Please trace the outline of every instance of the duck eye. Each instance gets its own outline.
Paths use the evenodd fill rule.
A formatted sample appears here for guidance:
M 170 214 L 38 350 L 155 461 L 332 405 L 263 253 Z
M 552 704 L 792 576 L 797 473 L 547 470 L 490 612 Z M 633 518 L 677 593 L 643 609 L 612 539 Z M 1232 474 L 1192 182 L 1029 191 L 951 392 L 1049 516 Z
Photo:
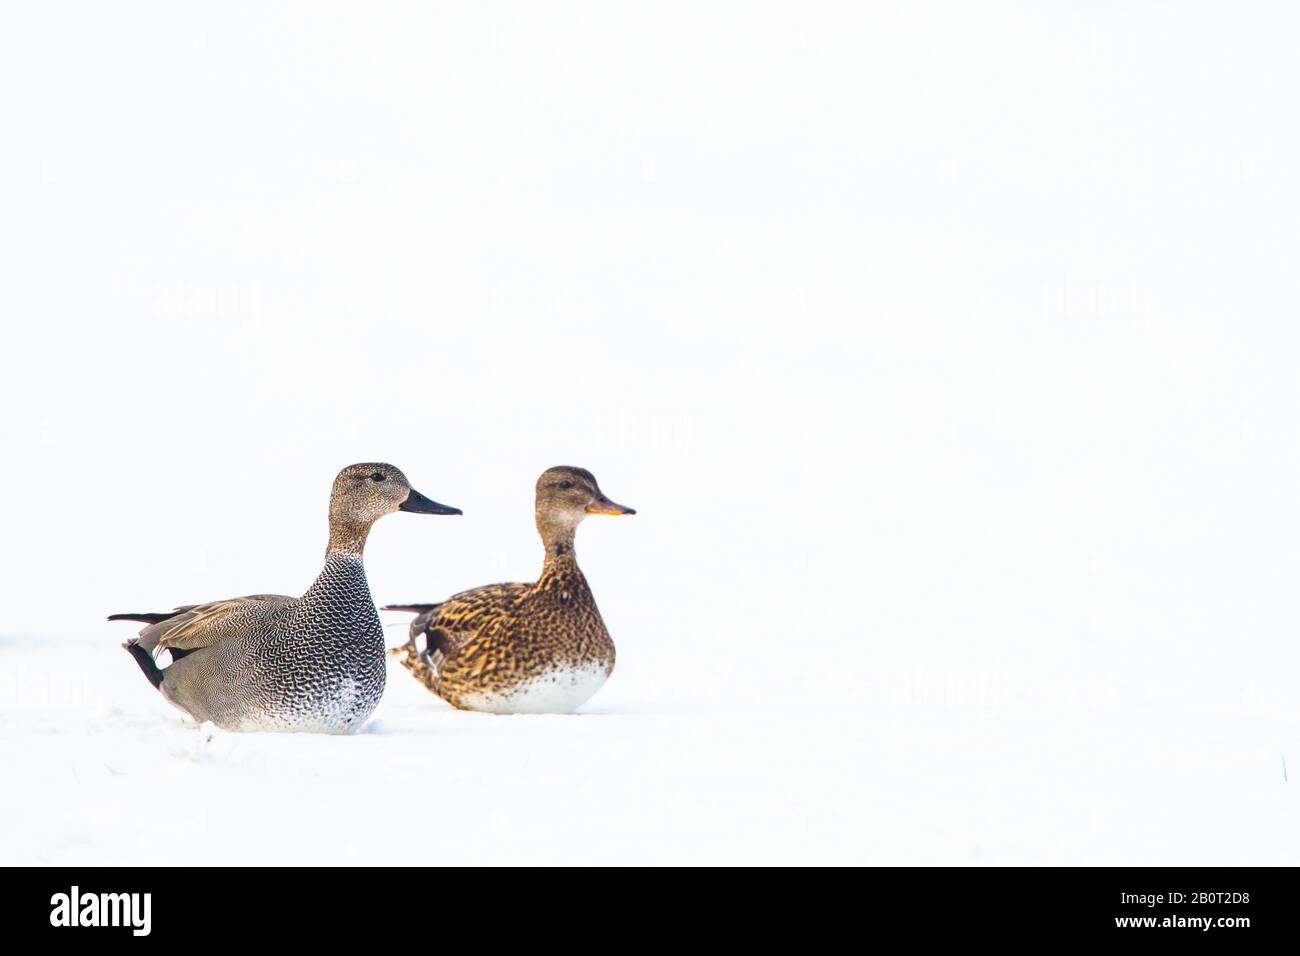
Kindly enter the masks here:
M 382 473 L 378 472 L 374 472 L 370 477 L 372 481 L 376 482 L 380 482 L 384 481 L 386 476 Z
M 574 482 L 566 479 L 567 480 L 563 480 L 559 483 L 559 487 L 566 490 L 570 489 L 574 487 Z

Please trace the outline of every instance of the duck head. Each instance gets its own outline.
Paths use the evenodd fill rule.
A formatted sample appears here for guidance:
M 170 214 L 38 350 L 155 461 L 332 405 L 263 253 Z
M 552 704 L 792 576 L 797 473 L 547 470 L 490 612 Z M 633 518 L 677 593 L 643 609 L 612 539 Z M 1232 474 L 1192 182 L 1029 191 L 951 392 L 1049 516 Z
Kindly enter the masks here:
M 401 470 L 388 463 L 357 463 L 344 468 L 335 479 L 330 500 L 330 550 L 348 550 L 360 554 L 371 525 L 381 517 L 397 511 L 441 515 L 461 515 L 461 510 L 431 500 L 413 488 Z
M 535 511 L 538 530 L 546 542 L 558 537 L 571 539 L 578 524 L 592 514 L 617 515 L 630 515 L 636 513 L 634 509 L 612 502 L 600 489 L 593 474 L 585 469 L 571 466 L 557 466 L 544 471 L 537 481 Z

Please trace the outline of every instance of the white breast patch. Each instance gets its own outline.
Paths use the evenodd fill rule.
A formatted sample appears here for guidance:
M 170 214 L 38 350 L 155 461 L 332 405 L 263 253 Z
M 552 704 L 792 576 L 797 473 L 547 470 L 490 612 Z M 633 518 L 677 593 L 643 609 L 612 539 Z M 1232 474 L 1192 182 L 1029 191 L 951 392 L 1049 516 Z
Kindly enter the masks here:
M 608 678 L 610 670 L 603 665 L 593 664 L 577 668 L 557 669 L 517 685 L 509 691 L 475 695 L 461 695 L 461 704 L 468 709 L 496 714 L 527 714 L 568 713 L 580 706 L 599 690 Z

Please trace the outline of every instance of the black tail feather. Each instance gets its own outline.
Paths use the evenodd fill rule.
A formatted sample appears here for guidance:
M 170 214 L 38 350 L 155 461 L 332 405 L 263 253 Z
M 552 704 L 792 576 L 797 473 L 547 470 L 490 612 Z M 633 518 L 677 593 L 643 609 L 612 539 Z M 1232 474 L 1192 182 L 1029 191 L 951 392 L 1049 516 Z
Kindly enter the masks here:
M 394 605 L 385 605 L 382 610 L 405 611 L 415 613 L 417 616 L 411 620 L 409 631 L 410 640 L 413 645 L 420 635 L 427 633 L 433 612 L 441 606 L 442 602 L 437 603 Z M 432 653 L 435 647 L 430 646 L 427 653 Z
M 166 620 L 176 615 L 176 611 L 169 612 L 133 612 L 113 614 L 108 616 L 107 621 L 133 621 L 152 624 Z
M 436 603 L 416 604 L 402 604 L 386 605 L 381 608 L 383 610 L 412 612 L 418 614 L 427 612 L 435 609 L 441 606 L 441 602 Z
M 163 681 L 164 673 L 157 666 L 151 655 L 137 643 L 132 641 L 121 645 L 129 651 L 150 683 L 157 689 Z

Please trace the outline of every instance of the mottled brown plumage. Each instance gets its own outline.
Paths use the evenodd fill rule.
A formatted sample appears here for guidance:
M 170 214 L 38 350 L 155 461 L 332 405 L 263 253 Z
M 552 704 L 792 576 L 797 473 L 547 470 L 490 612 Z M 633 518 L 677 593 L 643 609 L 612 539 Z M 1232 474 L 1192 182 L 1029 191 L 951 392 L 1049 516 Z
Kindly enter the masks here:
M 574 553 L 576 526 L 590 514 L 635 514 L 633 510 L 611 502 L 600 490 L 592 473 L 580 468 L 556 467 L 544 472 L 536 484 L 536 525 L 545 546 L 545 561 L 538 582 L 491 585 L 462 592 L 438 604 L 389 606 L 384 609 L 416 611 L 407 644 L 389 651 L 430 690 L 457 708 L 501 713 L 568 712 L 583 703 L 606 680 L 615 663 L 615 649 Z M 426 636 L 426 651 L 420 652 L 416 642 L 420 635 Z

